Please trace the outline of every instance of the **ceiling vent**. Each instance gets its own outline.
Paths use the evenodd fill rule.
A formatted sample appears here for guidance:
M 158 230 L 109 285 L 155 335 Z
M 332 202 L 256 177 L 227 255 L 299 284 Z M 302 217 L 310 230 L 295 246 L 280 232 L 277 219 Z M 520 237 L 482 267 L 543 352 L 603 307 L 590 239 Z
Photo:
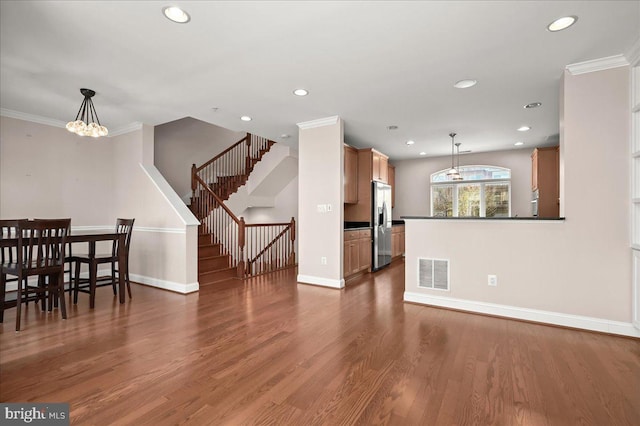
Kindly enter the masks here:
M 418 287 L 443 290 L 449 291 L 449 260 L 418 258 L 418 265 L 419 269 L 418 274 Z

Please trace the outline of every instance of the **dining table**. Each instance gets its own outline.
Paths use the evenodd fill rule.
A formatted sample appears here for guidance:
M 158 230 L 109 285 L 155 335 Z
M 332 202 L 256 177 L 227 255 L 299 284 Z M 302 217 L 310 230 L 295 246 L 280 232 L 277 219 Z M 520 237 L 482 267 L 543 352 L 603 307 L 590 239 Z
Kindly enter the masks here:
M 88 244 L 88 257 L 93 259 L 96 255 L 96 243 L 102 241 L 118 241 L 117 247 L 118 263 L 119 270 L 118 277 L 119 300 L 120 304 L 124 304 L 126 299 L 125 296 L 126 284 L 125 280 L 128 264 L 126 257 L 127 255 L 125 247 L 125 242 L 126 234 L 110 231 L 72 230 L 66 237 L 67 244 L 79 244 L 84 243 Z M 0 238 L 0 248 L 7 247 L 17 247 L 18 243 L 18 238 L 12 237 L 10 238 Z M 94 273 L 89 276 L 97 277 L 97 271 L 91 271 Z

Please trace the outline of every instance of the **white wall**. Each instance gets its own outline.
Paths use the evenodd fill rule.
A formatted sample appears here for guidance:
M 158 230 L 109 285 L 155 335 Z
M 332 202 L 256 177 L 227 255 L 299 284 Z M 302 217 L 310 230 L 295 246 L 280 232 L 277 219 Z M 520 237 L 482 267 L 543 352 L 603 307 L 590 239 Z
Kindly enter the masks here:
M 173 188 L 184 201 L 188 202 L 191 195 L 191 170 L 192 164 L 201 165 L 245 137 L 246 133 L 232 131 L 192 118 L 189 117 L 160 125 L 155 127 L 155 141 L 154 164 Z
M 621 334 L 640 336 L 640 332 L 631 326 L 631 259 L 629 239 L 629 68 L 622 67 L 581 75 L 564 74 L 564 98 L 562 104 L 561 148 L 564 174 L 561 201 L 564 205 L 565 221 L 406 220 L 406 287 L 405 300 Z M 445 292 L 417 287 L 417 264 L 420 257 L 450 260 L 450 292 Z M 488 287 L 487 274 L 498 275 L 498 287 Z
M 71 217 L 72 229 L 79 227 L 98 230 L 113 229 L 117 217 L 135 218 L 130 255 L 130 271 L 132 280 L 180 292 L 197 291 L 197 222 L 152 164 L 153 154 L 153 127 L 147 126 L 123 135 L 96 139 L 79 137 L 61 128 L 2 116 L 0 127 L 0 218 L 35 217 Z
M 298 231 L 299 243 L 298 282 L 340 288 L 344 287 L 342 261 L 343 237 L 343 122 L 339 117 L 324 119 L 299 124 L 299 176 L 298 212 L 299 218 Z M 318 205 L 332 205 L 332 211 L 323 213 L 318 212 Z M 327 260 L 327 264 L 320 264 L 323 257 Z
M 395 207 L 393 211 L 393 219 L 398 219 L 402 216 L 430 216 L 430 175 L 435 172 L 449 168 L 451 164 L 451 156 L 433 157 L 407 160 L 391 161 L 396 168 L 395 180 L 396 184 Z M 468 153 L 460 156 L 460 165 L 489 165 L 509 168 L 512 172 L 511 187 L 511 216 L 531 216 L 531 156 L 533 149 L 512 149 L 512 150 L 483 153 Z

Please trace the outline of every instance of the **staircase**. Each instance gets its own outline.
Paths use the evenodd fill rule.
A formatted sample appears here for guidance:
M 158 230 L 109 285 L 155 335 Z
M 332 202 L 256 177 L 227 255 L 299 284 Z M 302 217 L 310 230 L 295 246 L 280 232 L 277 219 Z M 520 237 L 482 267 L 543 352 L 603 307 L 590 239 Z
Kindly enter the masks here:
M 295 220 L 288 223 L 260 224 L 246 224 L 243 218 L 237 218 L 224 202 L 240 188 L 245 185 L 254 167 L 276 142 L 247 133 L 245 137 L 201 166 L 192 165 L 192 194 L 190 208 L 200 221 L 198 246 L 199 284 L 206 285 L 233 278 L 245 278 L 263 273 L 295 266 L 295 253 L 293 248 L 295 239 Z

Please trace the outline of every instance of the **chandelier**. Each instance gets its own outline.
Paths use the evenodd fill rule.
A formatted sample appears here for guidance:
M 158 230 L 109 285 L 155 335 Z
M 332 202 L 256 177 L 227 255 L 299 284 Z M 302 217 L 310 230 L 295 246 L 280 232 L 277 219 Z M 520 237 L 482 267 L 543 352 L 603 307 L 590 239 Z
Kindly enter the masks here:
M 106 136 L 108 133 L 108 129 L 100 124 L 98 116 L 91 98 L 96 94 L 94 90 L 82 88 L 80 91 L 84 97 L 76 117 L 74 121 L 67 122 L 66 129 L 69 131 L 75 133 L 80 136 L 88 136 L 95 137 Z
M 461 180 L 463 179 L 454 164 L 454 158 L 455 160 L 454 153 L 455 153 L 454 148 L 454 139 L 456 135 L 456 133 L 451 133 L 448 135 L 452 138 L 451 143 L 452 150 L 451 159 L 451 168 L 447 173 L 447 177 L 451 180 Z

